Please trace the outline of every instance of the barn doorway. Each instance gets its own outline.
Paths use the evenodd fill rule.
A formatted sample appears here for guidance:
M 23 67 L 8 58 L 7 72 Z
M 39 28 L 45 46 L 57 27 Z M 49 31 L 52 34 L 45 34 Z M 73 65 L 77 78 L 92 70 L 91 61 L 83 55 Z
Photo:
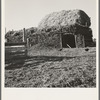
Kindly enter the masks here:
M 65 48 L 70 48 L 68 47 L 75 48 L 76 47 L 75 43 L 75 39 L 74 35 L 70 34 L 66 34 L 68 35 L 62 35 L 62 47 Z

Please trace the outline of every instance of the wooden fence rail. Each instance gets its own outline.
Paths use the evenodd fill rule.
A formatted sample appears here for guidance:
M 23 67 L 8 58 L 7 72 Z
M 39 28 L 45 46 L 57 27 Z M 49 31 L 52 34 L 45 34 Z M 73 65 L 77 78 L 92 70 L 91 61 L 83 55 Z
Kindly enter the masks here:
M 24 27 L 23 32 L 23 39 L 22 37 L 23 41 L 24 42 L 18 43 L 13 43 L 5 42 L 5 47 L 9 46 L 24 46 L 25 48 L 25 55 L 27 55 L 27 51 L 29 50 L 26 50 L 30 47 L 29 40 L 26 35 L 25 32 L 26 32 Z M 20 48 L 21 47 L 19 47 L 19 48 Z
M 26 42 L 22 42 L 20 43 L 5 43 L 5 46 L 15 46 L 22 45 L 26 45 Z

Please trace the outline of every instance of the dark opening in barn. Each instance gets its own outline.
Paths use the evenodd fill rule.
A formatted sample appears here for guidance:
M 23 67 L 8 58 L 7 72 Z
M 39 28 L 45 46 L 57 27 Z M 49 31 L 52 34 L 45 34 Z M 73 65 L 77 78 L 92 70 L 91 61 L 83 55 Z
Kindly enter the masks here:
M 67 48 L 71 47 L 72 48 L 76 47 L 75 43 L 75 39 L 74 35 L 68 34 L 66 35 L 62 35 L 62 46 L 63 48 Z

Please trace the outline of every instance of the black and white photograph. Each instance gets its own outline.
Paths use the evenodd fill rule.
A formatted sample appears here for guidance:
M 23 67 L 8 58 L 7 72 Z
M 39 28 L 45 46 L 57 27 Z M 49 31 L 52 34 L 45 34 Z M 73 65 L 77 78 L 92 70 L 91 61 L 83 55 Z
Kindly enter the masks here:
M 97 26 L 98 28 L 97 15 L 98 14 L 97 7 L 97 0 L 5 0 L 5 15 L 4 38 L 4 87 L 7 88 L 96 88 L 97 86 L 97 39 L 98 33 Z

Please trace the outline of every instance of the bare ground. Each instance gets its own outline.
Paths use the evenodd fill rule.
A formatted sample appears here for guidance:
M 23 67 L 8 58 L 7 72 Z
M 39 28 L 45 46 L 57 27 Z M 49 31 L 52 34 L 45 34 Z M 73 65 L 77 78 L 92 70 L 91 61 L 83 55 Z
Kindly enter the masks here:
M 29 53 L 31 56 L 32 57 L 18 56 L 10 58 L 9 57 L 11 56 L 6 54 L 6 58 L 8 57 L 10 59 L 6 59 L 5 69 L 5 87 L 96 87 L 96 48 L 92 48 L 94 47 L 90 48 L 89 47 L 89 51 L 85 51 L 85 48 L 83 48 L 77 49 L 79 48 L 71 49 L 64 49 L 61 51 L 52 50 L 48 52 L 49 51 L 40 50 L 42 51 L 34 51 L 30 50 Z

